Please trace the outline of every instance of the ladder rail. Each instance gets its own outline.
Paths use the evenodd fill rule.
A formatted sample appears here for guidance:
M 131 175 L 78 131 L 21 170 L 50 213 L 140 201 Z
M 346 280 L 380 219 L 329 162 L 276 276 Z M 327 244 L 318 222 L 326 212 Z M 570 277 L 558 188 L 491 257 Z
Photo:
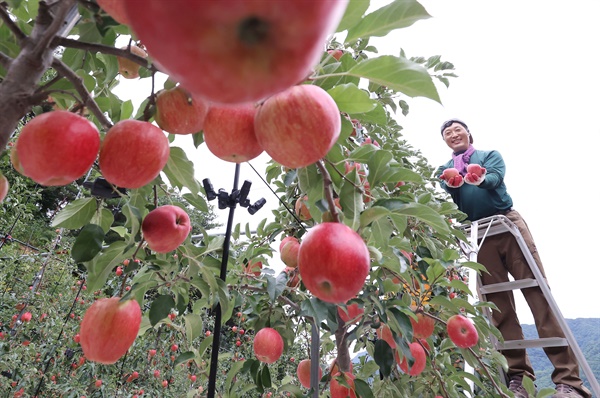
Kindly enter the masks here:
M 505 216 L 501 215 L 497 215 L 474 221 L 466 229 L 470 234 L 471 249 L 469 253 L 469 260 L 476 262 L 479 249 L 484 242 L 486 237 L 506 232 L 510 232 L 516 240 L 533 274 L 538 286 L 541 290 L 551 310 L 555 316 L 565 336 L 566 340 L 588 381 L 595 396 L 600 398 L 600 386 L 594 374 L 556 302 L 551 292 L 550 288 L 546 279 L 542 273 L 517 226 Z M 470 271 L 476 276 L 470 275 L 469 280 L 469 287 L 472 292 L 478 292 L 479 298 L 486 297 L 481 292 L 480 288 L 481 284 L 479 276 L 475 270 Z M 518 289 L 530 287 L 530 282 L 515 281 L 513 289 Z M 479 232 L 484 232 L 483 237 L 479 237 Z M 517 344 L 516 342 L 511 342 L 511 346 Z M 470 286 L 473 282 L 476 286 Z M 542 347 L 545 345 L 538 345 Z

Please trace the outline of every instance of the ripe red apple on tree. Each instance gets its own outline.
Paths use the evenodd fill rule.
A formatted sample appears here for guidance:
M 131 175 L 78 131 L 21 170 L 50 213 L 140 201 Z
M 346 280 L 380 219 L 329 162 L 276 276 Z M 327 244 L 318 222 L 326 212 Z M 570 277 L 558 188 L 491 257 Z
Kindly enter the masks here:
M 300 247 L 299 241 L 294 237 L 290 237 L 290 239 L 284 243 L 280 244 L 280 257 L 283 262 L 289 267 L 293 267 L 294 268 L 298 266 L 298 259 Z
M 309 230 L 300 245 L 298 260 L 300 274 L 306 288 L 314 295 L 324 301 L 332 303 L 344 303 L 356 296 L 362 288 L 370 270 L 370 257 L 368 249 L 360 235 L 344 224 L 332 222 L 325 222 L 317 225 Z
M 129 59 L 122 57 L 117 57 L 119 73 L 126 79 L 132 79 L 140 77 L 139 72 L 141 66 L 137 63 Z M 129 51 L 135 55 L 139 56 L 143 58 L 147 58 L 147 54 L 145 50 L 135 45 L 129 46 Z M 128 45 L 120 48 L 123 49 L 127 49 Z
M 191 230 L 191 223 L 188 215 L 182 208 L 172 205 L 165 205 L 157 208 L 148 213 L 143 220 L 141 228 L 143 236 L 151 250 L 160 253 L 166 253 L 177 249 L 185 240 Z
M 202 131 L 207 113 L 208 113 L 209 105 L 205 100 L 198 97 L 194 97 L 181 86 L 176 86 L 175 88 L 160 90 L 156 97 L 156 110 L 155 119 L 158 126 L 163 130 L 169 133 L 183 135 L 197 133 Z
M 426 339 L 432 335 L 435 327 L 435 321 L 434 319 L 419 312 L 416 314 L 417 320 L 410 318 L 410 321 L 413 328 L 413 337 L 416 339 Z
M 86 358 L 92 361 L 105 364 L 113 364 L 127 352 L 137 336 L 141 322 L 141 310 L 137 300 L 120 301 L 119 297 L 99 299 L 92 304 L 85 313 L 80 328 L 80 343 Z
M 211 153 L 223 160 L 236 163 L 248 161 L 258 156 L 263 152 L 263 148 L 259 144 L 256 136 L 254 123 L 255 121 L 256 109 L 254 105 L 250 103 L 226 106 L 212 104 L 205 119 L 204 128 L 204 139 L 207 146 Z
M 376 334 L 378 338 L 383 340 L 387 342 L 389 346 L 393 349 L 397 349 L 397 344 L 395 340 L 392 332 L 389 326 L 385 323 L 381 322 L 381 323 L 380 327 L 376 329 Z
M 129 119 L 118 122 L 107 132 L 101 145 L 99 159 L 99 167 L 105 179 L 109 182 L 119 187 L 134 189 L 139 188 L 149 183 L 156 178 L 168 161 L 170 151 L 168 139 L 162 130 L 148 122 Z
M 226 103 L 239 103 L 261 100 L 306 79 L 319 59 L 328 36 L 338 24 L 346 8 L 347 0 L 293 0 L 283 1 L 261 0 L 248 1 L 244 0 L 173 0 L 133 1 L 124 1 L 131 28 L 145 45 L 153 58 L 157 60 L 164 72 L 196 94 L 201 95 L 213 102 Z
M 297 375 L 298 379 L 302 386 L 306 388 L 310 388 L 310 383 L 311 379 L 310 377 L 311 359 L 305 359 L 300 361 L 297 368 Z M 322 370 L 319 366 L 318 379 L 321 380 L 322 376 Z
M 344 51 L 340 49 L 330 49 L 326 51 L 332 56 L 332 57 L 338 61 L 340 60 L 344 53 Z
M 348 323 L 348 322 L 352 321 L 352 323 L 356 323 L 364 314 L 364 308 L 359 305 L 359 304 L 355 302 L 348 305 L 344 308 L 342 306 L 338 306 L 337 312 L 344 323 Z
M 331 398 L 356 398 L 355 387 L 354 381 L 355 377 L 351 372 L 338 372 L 337 374 L 331 375 L 333 376 L 330 383 L 330 390 Z M 345 383 L 341 382 L 340 379 L 344 380 Z M 347 384 L 350 387 L 346 387 Z
M 244 267 L 244 272 L 247 274 L 256 276 L 260 276 L 263 265 L 261 261 L 249 260 L 245 266 Z
M 126 13 L 124 3 L 125 5 L 125 1 L 121 0 L 97 0 L 98 5 L 117 22 L 128 25 L 129 24 L 129 20 Z
M 475 346 L 478 342 L 478 333 L 472 321 L 463 315 L 457 314 L 450 317 L 447 322 L 447 333 L 452 342 L 459 348 L 467 348 Z
M 85 118 L 67 111 L 53 111 L 38 115 L 28 122 L 21 130 L 11 157 L 16 170 L 40 184 L 46 186 L 59 186 L 68 184 L 83 176 L 91 167 L 96 159 L 100 145 L 100 135 L 94 124 Z
M 409 343 L 410 352 L 414 359 L 413 365 L 409 369 L 407 357 L 403 357 L 400 362 L 399 359 L 398 351 L 396 351 L 396 360 L 400 367 L 403 372 L 412 376 L 417 376 L 422 373 L 426 366 L 426 355 L 425 351 L 421 345 L 417 342 Z
M 273 363 L 281 357 L 284 347 L 284 343 L 280 334 L 274 328 L 266 327 L 257 332 L 254 338 L 254 342 L 253 348 L 255 355 L 259 361 L 269 364 Z
M 317 161 L 325 156 L 336 142 L 341 132 L 341 118 L 339 110 L 334 100 L 328 93 L 318 86 L 305 84 L 305 85 L 294 86 L 267 99 L 258 109 L 255 120 L 255 132 L 259 143 L 273 160 L 286 167 L 293 168 L 305 167 Z

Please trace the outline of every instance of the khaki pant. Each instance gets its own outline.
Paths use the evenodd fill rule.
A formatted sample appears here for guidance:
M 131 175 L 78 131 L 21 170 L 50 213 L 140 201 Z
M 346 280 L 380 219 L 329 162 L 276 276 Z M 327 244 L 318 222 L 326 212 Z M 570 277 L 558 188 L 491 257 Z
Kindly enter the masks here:
M 485 238 L 483 244 L 478 253 L 478 262 L 486 266 L 489 274 L 482 273 L 481 280 L 483 285 L 505 282 L 509 281 L 508 273 L 516 280 L 534 277 L 521 251 L 517 241 L 511 233 L 507 232 Z M 567 384 L 579 390 L 585 397 L 591 397 L 591 393 L 584 387 L 579 375 L 579 368 L 578 363 L 570 347 L 547 347 L 543 349 L 554 367 L 552 379 L 555 384 Z M 513 291 L 486 294 L 486 300 L 492 302 L 498 307 L 499 311 L 492 311 L 493 324 L 498 328 L 505 340 L 522 340 L 524 336 L 516 313 Z M 522 292 L 531 310 L 535 322 L 539 337 L 565 337 L 556 318 L 544 297 L 540 287 L 524 288 Z M 535 380 L 533 369 L 525 349 L 503 350 L 502 353 L 508 361 L 508 378 L 525 375 Z M 525 222 L 517 211 L 512 210 L 505 215 L 518 227 L 541 272 L 545 276 L 544 270 L 532 236 Z

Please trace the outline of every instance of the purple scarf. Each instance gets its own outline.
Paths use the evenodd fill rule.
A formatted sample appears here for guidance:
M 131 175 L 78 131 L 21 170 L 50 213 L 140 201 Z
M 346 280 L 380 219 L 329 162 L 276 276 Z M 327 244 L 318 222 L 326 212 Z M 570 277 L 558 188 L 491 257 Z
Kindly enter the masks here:
M 475 151 L 474 145 L 469 145 L 468 149 L 461 153 L 453 153 L 452 158 L 454 162 L 454 167 L 458 170 L 460 174 L 464 176 L 466 173 L 466 167 L 469 163 L 471 156 Z

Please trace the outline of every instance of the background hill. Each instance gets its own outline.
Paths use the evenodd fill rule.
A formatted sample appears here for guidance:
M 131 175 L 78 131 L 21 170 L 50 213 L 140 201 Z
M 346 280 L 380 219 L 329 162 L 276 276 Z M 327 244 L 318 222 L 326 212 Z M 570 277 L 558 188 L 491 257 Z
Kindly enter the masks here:
M 600 318 L 579 318 L 575 319 L 566 319 L 567 323 L 585 356 L 588 363 L 597 380 L 600 380 Z M 550 362 L 541 348 L 527 349 L 537 378 L 536 383 L 538 389 L 545 387 L 554 387 L 551 377 L 553 368 Z M 522 325 L 525 337 L 526 339 L 537 338 L 537 331 L 534 325 Z M 580 374 L 586 386 L 590 389 L 590 385 L 582 371 L 580 369 Z

